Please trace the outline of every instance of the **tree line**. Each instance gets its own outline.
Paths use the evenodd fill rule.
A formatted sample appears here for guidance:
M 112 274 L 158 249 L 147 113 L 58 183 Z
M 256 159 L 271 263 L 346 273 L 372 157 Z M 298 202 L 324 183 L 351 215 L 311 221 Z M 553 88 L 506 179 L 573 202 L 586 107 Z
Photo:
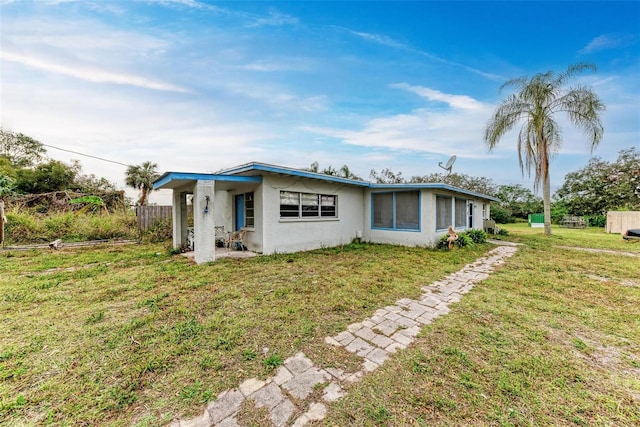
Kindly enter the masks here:
M 620 151 L 616 160 L 612 162 L 605 161 L 598 157 L 591 158 L 585 167 L 567 174 L 562 185 L 551 197 L 550 211 L 552 221 L 557 223 L 566 215 L 586 216 L 592 226 L 605 226 L 607 211 L 620 210 L 640 210 L 640 152 L 634 147 Z M 382 184 L 425 183 L 442 183 L 495 197 L 500 200 L 491 204 L 491 217 L 499 223 L 512 223 L 519 219 L 527 219 L 528 214 L 543 212 L 543 199 L 531 190 L 520 184 L 510 185 L 496 185 L 491 178 L 472 176 L 460 173 L 435 173 L 405 178 L 400 171 L 396 172 L 386 168 L 379 171 L 372 169 L 369 176 L 369 181 Z M 321 170 L 315 161 L 308 170 L 348 178 L 341 171 L 350 170 L 346 165 L 337 170 L 330 166 Z
M 35 139 L 23 134 L 10 131 L 0 128 L 0 196 L 16 196 L 28 194 L 39 194 L 52 193 L 60 191 L 71 191 L 91 195 L 101 195 L 118 192 L 116 185 L 105 178 L 83 173 L 81 162 L 73 159 L 70 164 L 46 157 L 47 152 L 43 144 Z M 139 165 L 131 165 L 127 167 L 125 174 L 125 184 L 140 191 L 140 197 L 136 204 L 145 205 L 154 180 L 159 176 L 157 163 L 145 162 Z

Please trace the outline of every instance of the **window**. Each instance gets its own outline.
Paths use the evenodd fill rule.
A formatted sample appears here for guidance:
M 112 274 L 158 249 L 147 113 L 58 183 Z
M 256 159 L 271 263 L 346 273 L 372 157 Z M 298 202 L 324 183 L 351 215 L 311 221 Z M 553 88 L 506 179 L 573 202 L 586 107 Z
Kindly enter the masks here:
M 307 218 L 330 217 L 335 218 L 337 215 L 337 196 L 333 195 L 326 195 L 310 193 L 302 193 L 296 192 L 280 191 L 280 218 Z
M 384 193 L 382 194 L 372 194 L 373 212 L 373 228 L 393 228 L 393 193 Z
M 436 195 L 436 229 L 439 230 L 447 229 L 447 227 L 451 224 L 452 214 L 452 198 L 447 196 Z
M 466 211 L 467 201 L 464 199 L 455 198 L 455 227 L 465 227 L 467 224 L 467 213 Z
M 372 193 L 372 228 L 376 228 L 406 230 L 420 230 L 420 196 L 418 191 L 409 191 L 405 192 Z
M 244 197 L 245 217 L 245 227 L 251 228 L 255 227 L 254 201 L 254 192 L 245 193 Z
M 280 193 L 280 217 L 300 217 L 300 206 L 299 193 L 282 191 Z

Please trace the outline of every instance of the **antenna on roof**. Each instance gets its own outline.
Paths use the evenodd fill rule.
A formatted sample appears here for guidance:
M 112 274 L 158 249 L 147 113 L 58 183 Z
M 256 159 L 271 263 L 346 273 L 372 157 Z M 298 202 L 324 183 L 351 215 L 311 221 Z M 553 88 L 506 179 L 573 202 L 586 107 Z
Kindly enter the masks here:
M 454 155 L 450 157 L 446 164 L 446 165 L 443 166 L 442 162 L 438 162 L 440 163 L 438 165 L 442 168 L 448 171 L 448 174 L 450 174 L 454 163 L 455 163 L 457 157 L 455 156 L 457 155 Z

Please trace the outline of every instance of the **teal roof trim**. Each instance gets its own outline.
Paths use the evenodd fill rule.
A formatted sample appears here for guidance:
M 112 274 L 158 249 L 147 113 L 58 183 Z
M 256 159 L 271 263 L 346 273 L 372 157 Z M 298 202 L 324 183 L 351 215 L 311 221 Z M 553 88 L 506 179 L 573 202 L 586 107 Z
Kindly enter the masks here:
M 467 190 L 447 184 L 441 183 L 415 183 L 393 184 L 373 184 L 373 183 L 368 186 L 373 190 L 412 190 L 425 189 L 442 190 L 465 194 L 466 195 L 486 199 L 492 201 L 500 201 L 497 198 L 484 194 Z
M 235 182 L 258 183 L 262 182 L 262 176 L 241 176 L 235 175 L 213 174 L 190 173 L 178 172 L 166 172 L 153 182 L 153 189 L 156 190 L 161 188 L 165 185 L 172 181 L 184 180 L 187 181 L 218 181 Z
M 240 175 L 249 172 L 263 172 L 287 175 L 338 183 L 366 188 L 370 188 L 372 191 L 379 190 L 395 191 L 427 189 L 448 191 L 493 201 L 499 201 L 495 197 L 463 189 L 443 183 L 414 183 L 392 184 L 377 184 L 364 181 L 350 179 L 314 172 L 255 162 L 220 171 L 214 174 L 207 174 L 176 172 L 166 172 L 155 181 L 153 186 L 154 190 L 161 188 L 172 181 L 189 181 L 208 180 L 232 182 L 258 183 L 262 182 L 262 175 Z
M 369 186 L 369 183 L 364 181 L 349 179 L 341 177 L 297 169 L 289 168 L 261 163 L 248 163 L 250 164 L 243 165 L 233 168 L 220 171 L 220 173 L 227 174 L 239 174 L 254 171 L 260 171 L 295 176 L 312 179 L 316 179 L 326 181 L 358 186 L 365 187 Z

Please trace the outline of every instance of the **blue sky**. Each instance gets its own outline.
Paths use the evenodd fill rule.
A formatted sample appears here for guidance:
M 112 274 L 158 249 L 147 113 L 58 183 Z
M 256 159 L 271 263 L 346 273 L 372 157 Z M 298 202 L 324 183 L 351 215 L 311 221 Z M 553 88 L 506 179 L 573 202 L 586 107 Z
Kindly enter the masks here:
M 606 136 L 593 154 L 612 162 L 622 148 L 640 147 L 640 2 L 456 2 L 213 2 L 193 0 L 135 1 L 1 0 L 0 115 L 2 128 L 27 134 L 46 144 L 134 165 L 148 160 L 158 163 L 160 171 L 210 172 L 252 161 L 307 168 L 314 160 L 322 167 L 347 165 L 357 174 L 367 178 L 371 169 L 389 168 L 407 177 L 443 171 L 437 165 L 456 154 L 455 172 L 490 178 L 498 184 L 522 184 L 530 188 L 533 180 L 519 172 L 514 133 L 505 137 L 495 151 L 489 153 L 482 141 L 483 128 L 499 101 L 509 93 L 498 89 L 508 79 L 552 70 L 559 71 L 576 62 L 594 62 L 599 72 L 582 74 L 575 82 L 593 87 L 608 107 L 602 117 Z M 565 174 L 585 166 L 592 153 L 580 132 L 565 123 L 562 149 L 551 163 L 552 187 L 561 186 Z M 49 156 L 61 160 L 80 159 L 86 171 L 123 185 L 125 167 L 48 148 Z

